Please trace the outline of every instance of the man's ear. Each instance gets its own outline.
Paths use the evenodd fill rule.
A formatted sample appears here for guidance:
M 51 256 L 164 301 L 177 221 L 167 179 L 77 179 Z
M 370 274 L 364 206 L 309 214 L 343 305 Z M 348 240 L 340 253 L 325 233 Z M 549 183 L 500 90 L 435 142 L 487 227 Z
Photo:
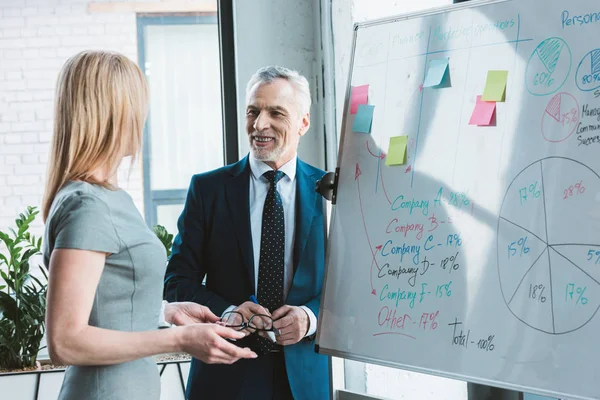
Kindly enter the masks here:
M 310 126 L 310 113 L 306 113 L 302 118 L 299 133 L 298 131 L 299 136 L 303 136 L 308 130 Z

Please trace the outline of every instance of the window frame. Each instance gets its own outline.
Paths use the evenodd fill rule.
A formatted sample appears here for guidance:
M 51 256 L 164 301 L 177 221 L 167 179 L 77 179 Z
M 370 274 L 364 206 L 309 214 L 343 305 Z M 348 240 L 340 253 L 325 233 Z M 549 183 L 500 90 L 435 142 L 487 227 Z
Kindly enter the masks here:
M 232 0 L 219 2 L 217 15 L 205 14 L 138 14 L 136 18 L 137 36 L 138 64 L 145 76 L 146 73 L 145 28 L 149 26 L 212 24 L 217 24 L 219 36 L 219 48 L 221 68 L 221 96 L 222 108 L 224 164 L 228 164 L 238 160 L 237 121 L 237 110 L 236 95 Z M 158 207 L 165 205 L 181 205 L 185 204 L 188 188 L 178 189 L 151 189 L 151 137 L 150 124 L 151 114 L 149 113 L 143 132 L 142 164 L 143 176 L 144 214 L 146 224 L 150 227 L 158 224 Z

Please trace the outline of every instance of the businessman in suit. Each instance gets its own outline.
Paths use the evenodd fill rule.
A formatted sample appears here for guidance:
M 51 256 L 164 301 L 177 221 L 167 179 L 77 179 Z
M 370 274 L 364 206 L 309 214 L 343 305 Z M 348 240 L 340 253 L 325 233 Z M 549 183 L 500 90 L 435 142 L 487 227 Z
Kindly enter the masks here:
M 207 365 L 196 359 L 192 361 L 187 392 L 188 399 L 276 399 L 317 400 L 329 398 L 329 359 L 314 352 L 314 338 L 319 310 L 325 257 L 325 225 L 322 198 L 315 193 L 315 184 L 325 173 L 297 158 L 298 141 L 309 130 L 311 97 L 307 80 L 296 72 L 282 67 L 266 67 L 257 71 L 248 82 L 246 93 L 246 129 L 251 153 L 237 163 L 192 177 L 184 210 L 178 221 L 178 231 L 165 277 L 165 290 L 168 301 L 193 301 L 207 306 L 217 315 L 241 315 L 246 323 L 253 315 L 262 314 L 270 316 L 276 342 L 268 339 L 268 333 L 247 328 L 248 337 L 236 343 L 253 348 L 260 356 L 256 359 L 243 360 L 231 365 Z

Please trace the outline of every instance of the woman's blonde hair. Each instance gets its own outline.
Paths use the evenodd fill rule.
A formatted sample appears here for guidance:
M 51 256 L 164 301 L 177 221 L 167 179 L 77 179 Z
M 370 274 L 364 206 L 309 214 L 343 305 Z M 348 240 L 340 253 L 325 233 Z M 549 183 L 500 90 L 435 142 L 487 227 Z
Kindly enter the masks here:
M 55 100 L 54 130 L 52 140 L 42 207 L 44 222 L 48 216 L 53 201 L 58 191 L 70 180 L 85 181 L 112 188 L 108 182 L 95 179 L 92 174 L 100 168 L 108 168 L 111 175 L 115 173 L 123 157 L 133 155 L 132 163 L 142 144 L 143 129 L 148 109 L 148 84 L 140 68 L 131 60 L 119 53 L 103 51 L 84 51 L 67 60 L 60 73 L 56 87 Z

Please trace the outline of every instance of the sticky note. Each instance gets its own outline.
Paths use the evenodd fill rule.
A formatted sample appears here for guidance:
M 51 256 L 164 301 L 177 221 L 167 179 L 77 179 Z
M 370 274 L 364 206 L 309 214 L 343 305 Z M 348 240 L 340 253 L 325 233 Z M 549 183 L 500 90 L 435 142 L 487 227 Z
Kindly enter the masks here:
M 352 128 L 353 132 L 364 133 L 370 133 L 371 129 L 372 121 L 374 110 L 374 105 L 359 104 L 358 106 Z
M 488 73 L 484 90 L 482 97 L 482 101 L 487 101 L 504 102 L 505 98 L 505 94 L 507 81 L 508 71 L 495 71 L 491 70 L 493 71 L 488 71 Z
M 396 165 L 402 165 L 406 163 L 406 156 L 408 136 L 397 136 L 395 137 L 391 137 L 390 140 L 387 154 L 385 164 L 389 166 Z
M 496 102 L 488 102 L 482 101 L 482 96 L 477 96 L 476 104 L 470 120 L 468 125 L 488 126 L 491 124 L 494 114 L 496 107 Z
M 352 88 L 351 98 L 350 113 L 352 114 L 356 114 L 360 104 L 368 104 L 368 93 L 369 85 L 363 85 Z
M 447 58 L 443 58 L 441 59 L 435 59 L 430 61 L 428 70 L 425 79 L 423 83 L 423 87 L 434 87 L 442 85 L 445 81 L 447 79 L 449 59 Z

